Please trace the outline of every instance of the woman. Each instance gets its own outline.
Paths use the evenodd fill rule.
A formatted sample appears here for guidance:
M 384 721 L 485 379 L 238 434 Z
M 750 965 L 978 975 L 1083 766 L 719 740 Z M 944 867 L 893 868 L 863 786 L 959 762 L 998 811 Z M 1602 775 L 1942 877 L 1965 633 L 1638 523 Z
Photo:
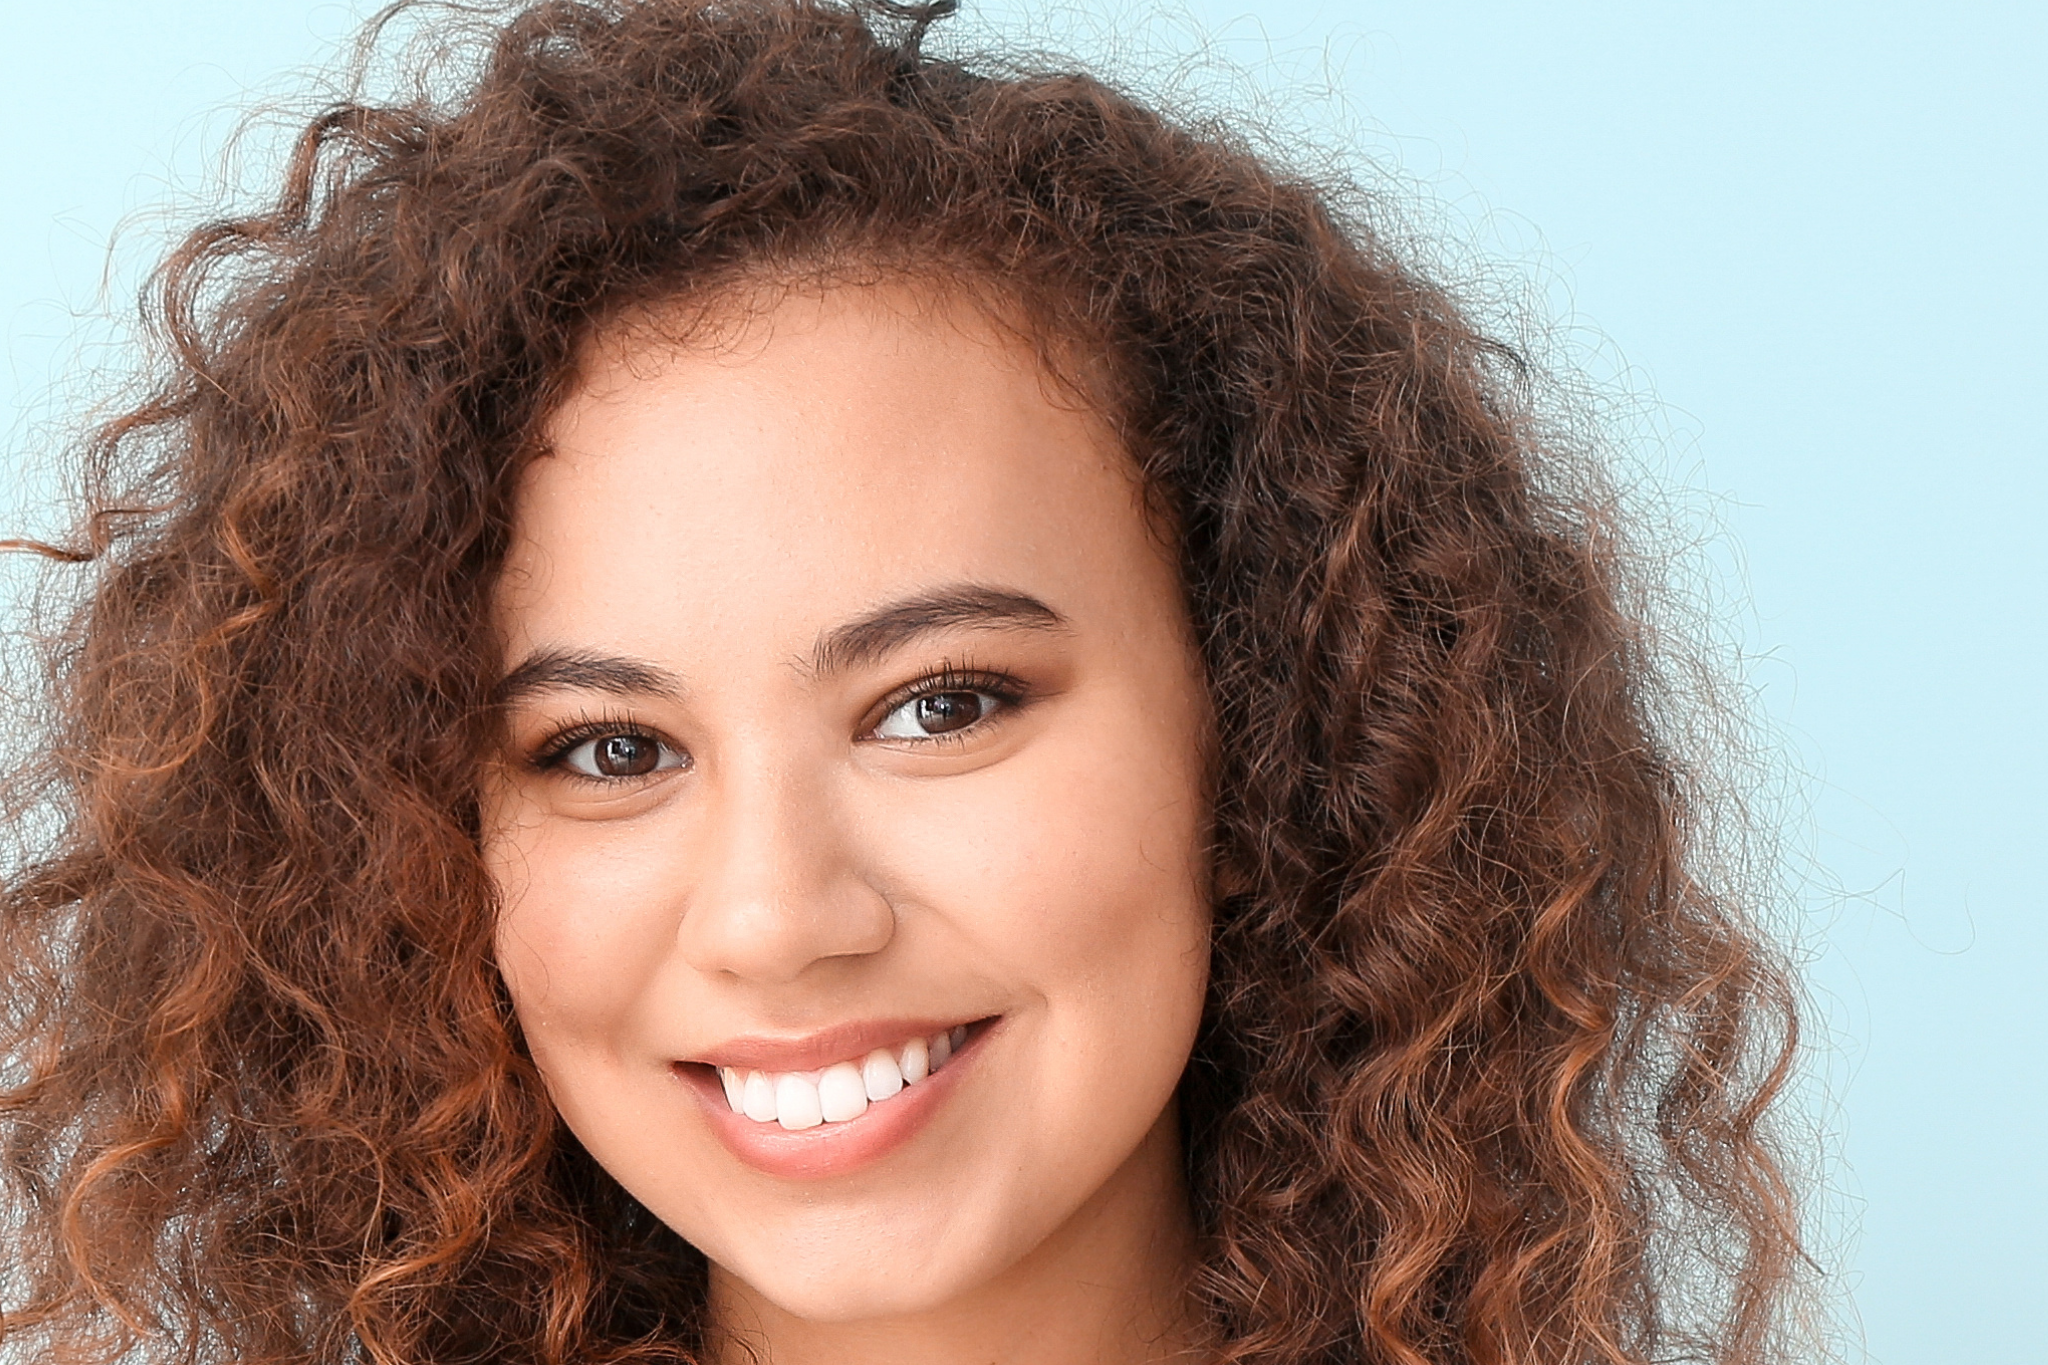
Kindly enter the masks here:
M 459 99 L 337 109 L 306 131 L 272 208 L 192 236 L 161 276 L 170 370 L 90 451 L 103 497 L 82 548 L 101 576 L 56 666 L 61 840 L 7 888 L 11 1084 L 3 1104 L 14 1257 L 1 1345 L 55 1360 L 1572 1362 L 1775 1358 L 1794 1243 L 1792 1202 L 1761 1124 L 1789 1064 L 1789 986 L 1699 858 L 1685 772 L 1651 726 L 1656 680 L 1599 507 L 1569 497 L 1517 399 L 1515 360 L 1311 188 L 1078 75 L 990 76 L 920 51 L 933 10 L 651 0 L 537 6 L 509 20 Z

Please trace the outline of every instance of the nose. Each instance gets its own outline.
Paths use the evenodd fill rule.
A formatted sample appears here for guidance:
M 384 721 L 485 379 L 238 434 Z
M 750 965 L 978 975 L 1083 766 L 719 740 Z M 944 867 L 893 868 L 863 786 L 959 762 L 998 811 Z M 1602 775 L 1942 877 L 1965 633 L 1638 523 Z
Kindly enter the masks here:
M 893 937 L 896 916 L 885 897 L 864 878 L 849 824 L 834 807 L 829 778 L 756 764 L 730 765 L 707 786 L 705 816 L 692 837 L 677 943 L 682 955 L 696 970 L 770 985 L 793 981 L 817 962 L 879 953 Z

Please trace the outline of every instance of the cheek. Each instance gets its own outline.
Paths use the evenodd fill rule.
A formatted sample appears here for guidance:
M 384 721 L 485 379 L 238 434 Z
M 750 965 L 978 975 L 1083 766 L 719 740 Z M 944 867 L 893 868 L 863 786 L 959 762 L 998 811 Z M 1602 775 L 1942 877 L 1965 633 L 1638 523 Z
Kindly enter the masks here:
M 1007 944 L 1017 962 L 1037 964 L 1050 991 L 1113 997 L 1155 988 L 1161 982 L 1199 969 L 1185 961 L 1186 951 L 1205 938 L 1206 924 L 1199 908 L 1190 823 L 1179 808 L 1144 808 L 1136 802 L 1156 793 L 1102 784 L 1091 790 L 1069 790 L 1042 805 L 1040 817 L 1023 823 L 987 867 L 989 893 L 985 932 Z
M 484 846 L 485 860 L 500 890 L 501 910 L 496 935 L 497 960 L 522 1026 L 539 1055 L 553 1046 L 616 1040 L 629 1021 L 643 978 L 655 972 L 675 931 L 661 889 L 673 880 L 654 855 L 666 842 L 654 831 L 565 821 L 530 819 L 523 823 L 503 822 Z

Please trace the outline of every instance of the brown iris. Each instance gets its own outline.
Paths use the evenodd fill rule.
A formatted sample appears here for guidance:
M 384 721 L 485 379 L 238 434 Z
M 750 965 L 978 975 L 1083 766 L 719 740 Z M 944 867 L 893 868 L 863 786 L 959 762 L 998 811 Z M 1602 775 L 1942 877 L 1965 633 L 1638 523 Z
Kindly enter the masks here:
M 929 734 L 941 734 L 963 729 L 981 719 L 986 708 L 982 695 L 969 691 L 930 693 L 917 699 L 915 713 L 919 727 Z
M 603 775 L 621 777 L 643 775 L 656 769 L 660 759 L 660 745 L 656 740 L 644 735 L 619 734 L 601 737 L 594 744 L 593 760 L 595 768 Z

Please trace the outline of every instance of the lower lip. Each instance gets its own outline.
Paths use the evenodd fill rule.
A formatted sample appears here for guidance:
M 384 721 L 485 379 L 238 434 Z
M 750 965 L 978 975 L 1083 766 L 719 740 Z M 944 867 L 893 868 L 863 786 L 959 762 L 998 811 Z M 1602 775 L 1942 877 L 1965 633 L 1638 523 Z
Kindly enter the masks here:
M 1000 1019 L 974 1026 L 968 1039 L 940 1070 L 886 1100 L 873 1102 L 858 1118 L 788 1131 L 774 1122 L 758 1122 L 732 1110 L 715 1070 L 702 1064 L 678 1063 L 672 1069 L 695 1094 L 713 1131 L 737 1159 L 764 1174 L 788 1180 L 820 1180 L 848 1174 L 877 1161 L 908 1142 L 929 1122 L 932 1115 L 978 1061 L 984 1041 L 1000 1027 Z

